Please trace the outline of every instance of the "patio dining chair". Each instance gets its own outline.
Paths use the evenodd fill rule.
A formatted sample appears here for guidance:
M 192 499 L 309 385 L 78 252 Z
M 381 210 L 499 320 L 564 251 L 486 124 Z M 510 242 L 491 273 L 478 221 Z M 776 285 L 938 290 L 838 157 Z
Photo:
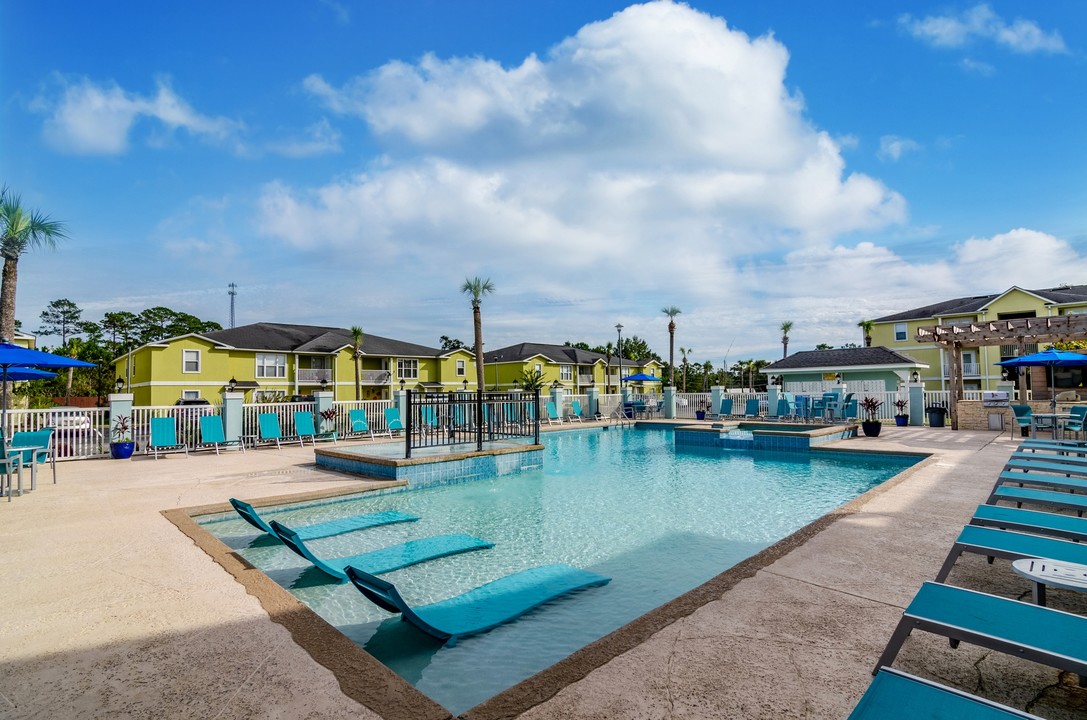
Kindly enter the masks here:
M 1028 405 L 1010 405 L 1012 412 L 1013 410 L 1015 425 L 1021 429 L 1021 434 L 1025 436 L 1028 432 L 1023 428 L 1029 428 L 1032 423 L 1032 419 L 1033 409 Z
M 1072 417 L 1066 420 L 1063 425 L 1064 432 L 1075 432 L 1078 439 L 1084 431 L 1084 424 L 1087 419 L 1087 406 L 1074 406 L 1068 411 Z
M 52 441 L 53 437 L 53 427 L 47 427 L 34 431 L 20 431 L 13 434 L 11 442 L 11 449 L 23 448 L 21 461 L 24 466 L 29 465 L 31 469 L 31 489 L 36 489 L 36 473 L 38 464 L 49 463 L 51 467 L 54 485 L 56 481 L 56 469 L 55 454 Z

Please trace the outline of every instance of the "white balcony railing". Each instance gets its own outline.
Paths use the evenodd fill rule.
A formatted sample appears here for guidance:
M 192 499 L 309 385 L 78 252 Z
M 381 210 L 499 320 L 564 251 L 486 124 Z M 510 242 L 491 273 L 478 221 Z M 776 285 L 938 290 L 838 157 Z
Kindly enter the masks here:
M 332 382 L 332 373 L 331 369 L 300 369 L 297 370 L 297 381 L 301 384 L 316 384 L 320 383 L 322 379 Z
M 327 379 L 331 382 L 333 378 L 331 369 L 305 369 L 301 368 L 296 371 L 299 385 L 319 384 L 322 379 Z M 372 370 L 360 372 L 360 382 L 365 385 L 384 385 L 389 383 L 390 375 L 385 371 Z M 354 372 L 352 370 L 345 374 L 341 373 L 338 382 L 343 383 L 354 383 Z
M 963 377 L 979 377 L 981 373 L 980 370 L 980 364 L 972 362 L 964 362 L 962 365 L 962 371 Z M 944 377 L 949 377 L 949 364 L 945 363 L 943 365 L 943 373 Z

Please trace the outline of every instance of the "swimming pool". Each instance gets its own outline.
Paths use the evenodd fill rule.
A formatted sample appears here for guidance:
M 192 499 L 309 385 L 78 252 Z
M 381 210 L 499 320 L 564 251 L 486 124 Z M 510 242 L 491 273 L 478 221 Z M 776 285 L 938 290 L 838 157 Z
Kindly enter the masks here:
M 420 516 L 420 520 L 310 542 L 310 548 L 323 557 L 346 556 L 417 538 L 448 533 L 468 533 L 495 543 L 495 548 L 446 558 L 386 574 L 411 604 L 422 604 L 448 598 L 502 575 L 539 564 L 566 563 L 612 577 L 611 584 L 569 596 L 487 634 L 463 639 L 454 647 L 444 647 L 365 600 L 352 586 L 333 584 L 283 547 L 258 538 L 244 521 L 220 517 L 201 520 L 208 529 L 411 684 L 457 715 L 558 661 L 600 637 L 697 586 L 922 459 L 918 456 L 882 456 L 829 452 L 777 454 L 674 448 L 671 429 L 588 430 L 545 434 L 543 469 L 503 477 L 319 503 L 262 514 L 295 525 L 378 510 L 398 510 Z

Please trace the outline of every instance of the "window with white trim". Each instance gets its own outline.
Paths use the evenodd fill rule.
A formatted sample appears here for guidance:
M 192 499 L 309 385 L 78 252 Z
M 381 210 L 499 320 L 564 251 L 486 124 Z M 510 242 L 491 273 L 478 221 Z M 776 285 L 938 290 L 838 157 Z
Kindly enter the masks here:
M 183 350 L 183 373 L 200 373 L 200 350 L 187 350 Z
M 573 367 L 569 365 L 560 365 L 560 381 L 573 381 Z
M 895 323 L 894 328 L 894 333 L 895 341 L 898 342 L 906 341 L 908 337 L 907 323 Z
M 414 379 L 418 379 L 418 361 L 414 359 L 397 359 L 397 374 L 399 378 L 409 380 Z
M 194 400 L 200 398 L 200 394 L 199 390 L 183 390 L 181 394 L 181 398 L 185 400 Z
M 256 356 L 256 365 L 255 374 L 257 378 L 286 378 L 286 354 L 266 354 L 258 353 Z
M 456 360 L 456 376 L 461 377 L 466 375 L 466 360 Z
M 542 364 L 538 363 L 534 364 L 534 369 L 536 373 L 542 373 Z

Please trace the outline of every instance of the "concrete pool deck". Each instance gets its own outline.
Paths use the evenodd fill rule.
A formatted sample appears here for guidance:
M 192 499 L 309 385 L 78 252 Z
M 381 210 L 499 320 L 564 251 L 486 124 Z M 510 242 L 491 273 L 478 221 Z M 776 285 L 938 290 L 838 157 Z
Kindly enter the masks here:
M 363 705 L 348 696 L 374 680 L 365 666 L 344 683 L 295 642 L 287 625 L 268 614 L 296 612 L 289 607 L 270 611 L 163 515 L 162 511 L 221 503 L 233 495 L 247 499 L 356 490 L 362 482 L 314 467 L 311 447 L 248 452 L 62 463 L 55 486 L 45 478 L 34 493 L 0 504 L 0 608 L 0 718 L 137 717 L 274 718 L 409 718 L 419 705 L 387 683 Z M 933 453 L 935 459 L 668 605 L 659 613 L 647 615 L 467 714 L 477 718 L 838 718 L 846 716 L 871 680 L 869 673 L 909 600 L 923 581 L 932 579 L 958 532 L 987 492 L 1016 443 L 1004 433 L 885 426 L 881 437 L 846 440 L 833 447 Z M 933 636 L 917 633 L 907 641 L 895 666 L 1051 718 L 1085 717 L 1087 692 L 1052 669 L 962 645 L 957 651 Z M 1012 597 L 1029 597 L 1030 583 L 1010 572 L 1007 562 L 970 555 L 960 559 L 948 582 Z M 1051 590 L 1050 605 L 1087 614 L 1087 596 Z M 442 717 L 432 707 L 425 717 Z

